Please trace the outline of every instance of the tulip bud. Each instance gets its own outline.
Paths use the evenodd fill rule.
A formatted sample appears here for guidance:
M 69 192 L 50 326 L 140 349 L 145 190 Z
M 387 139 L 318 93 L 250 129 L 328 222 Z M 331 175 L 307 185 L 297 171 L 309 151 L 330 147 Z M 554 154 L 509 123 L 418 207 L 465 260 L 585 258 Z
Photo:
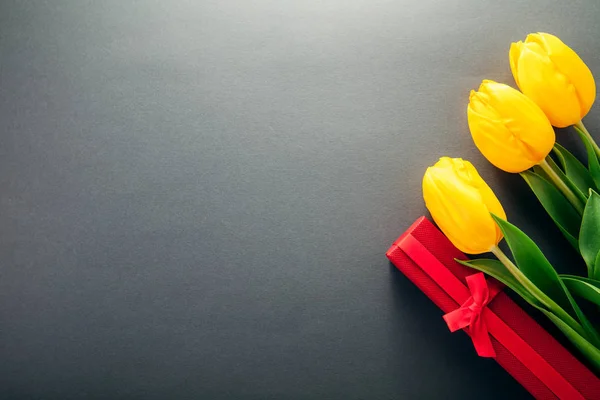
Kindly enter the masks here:
M 436 164 L 428 168 L 423 179 L 423 196 L 427 207 L 438 226 L 454 245 L 464 253 L 477 254 L 488 252 L 502 239 L 502 233 L 490 214 L 490 212 L 501 218 L 507 219 L 502 206 L 491 189 L 480 176 L 471 163 L 459 158 L 442 157 Z
M 527 35 L 525 42 L 512 43 L 509 54 L 510 64 L 515 81 L 523 93 L 532 99 L 544 112 L 555 127 L 564 127 L 575 124 L 580 121 L 589 111 L 595 99 L 596 93 L 596 88 L 593 76 L 590 70 L 577 54 L 554 35 L 543 33 L 536 33 Z
M 471 91 L 467 112 L 470 131 L 475 144 L 484 156 L 495 166 L 505 171 L 515 173 L 524 171 L 541 162 L 550 152 L 555 142 L 555 133 L 548 119 L 543 112 L 533 101 L 523 94 L 509 86 L 492 81 L 484 80 L 480 86 L 478 92 Z

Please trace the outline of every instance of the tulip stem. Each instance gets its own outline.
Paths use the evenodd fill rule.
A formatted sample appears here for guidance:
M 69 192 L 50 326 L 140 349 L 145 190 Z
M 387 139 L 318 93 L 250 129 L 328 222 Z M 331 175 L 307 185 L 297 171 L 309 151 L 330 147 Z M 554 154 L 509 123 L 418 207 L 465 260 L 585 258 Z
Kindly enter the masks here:
M 582 216 L 585 206 L 585 205 L 567 185 L 555 171 L 551 167 L 546 159 L 544 159 L 538 164 L 544 171 L 556 186 L 573 206 L 577 211 Z
M 597 156 L 600 158 L 600 148 L 595 141 L 589 132 L 586 128 L 582 121 L 580 121 L 574 125 L 578 128 L 579 128 L 589 141 L 592 145 Z
M 525 289 L 529 292 L 547 308 L 551 309 L 550 303 L 543 299 L 548 297 L 529 280 L 498 246 L 494 246 L 491 251 L 505 266 L 509 271 Z
M 494 246 L 491 251 L 498 259 L 509 271 L 522 286 L 549 311 L 553 313 L 572 328 L 584 337 L 587 337 L 585 332 L 580 324 L 561 307 L 535 285 L 508 257 L 498 246 Z

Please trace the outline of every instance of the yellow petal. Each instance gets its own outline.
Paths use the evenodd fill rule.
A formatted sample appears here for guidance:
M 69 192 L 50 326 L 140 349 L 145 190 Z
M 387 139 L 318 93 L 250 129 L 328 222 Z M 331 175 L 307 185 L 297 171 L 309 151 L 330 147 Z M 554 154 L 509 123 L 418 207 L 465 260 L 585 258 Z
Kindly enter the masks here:
M 489 95 L 489 104 L 500 115 L 502 123 L 513 136 L 521 142 L 526 153 L 529 159 L 534 161 L 536 164 L 546 157 L 553 147 L 555 140 L 555 135 L 552 127 L 548 119 L 540 108 L 530 99 L 517 90 L 507 85 L 491 81 L 484 80 L 480 88 L 480 92 L 483 91 Z
M 577 90 L 567 75 L 562 72 L 553 61 L 546 50 L 545 38 L 537 33 L 528 36 L 525 42 L 519 46 L 518 61 L 512 61 L 515 65 L 512 69 L 517 72 L 515 79 L 523 93 L 532 99 L 543 111 L 554 126 L 563 127 L 574 124 L 580 120 L 582 107 Z M 589 101 L 587 91 L 585 101 Z M 511 59 L 516 56 L 511 54 Z
M 519 86 L 518 75 L 518 62 L 520 55 L 523 42 L 519 41 L 520 42 L 512 43 L 509 52 L 509 58 L 511 71 L 517 86 Z
M 499 215 L 504 215 L 501 205 L 470 163 L 459 159 L 451 159 L 444 157 L 426 171 L 423 181 L 423 195 L 427 206 L 433 218 L 444 233 L 453 243 L 458 248 L 465 253 L 477 254 L 489 251 L 501 238 L 497 231 L 497 226 L 491 217 L 488 205 Z
M 557 37 L 553 35 L 545 33 L 539 33 L 528 38 L 528 39 L 539 44 L 544 49 L 555 66 L 573 85 L 575 88 L 580 107 L 580 119 L 582 119 L 589 111 L 595 100 L 596 92 L 596 85 L 591 71 L 575 51 L 565 44 Z
M 472 92 L 467 110 L 469 127 L 475 144 L 485 157 L 494 165 L 508 172 L 521 172 L 540 162 L 551 150 L 555 140 L 554 132 L 548 120 L 538 106 L 520 92 L 506 85 L 490 81 L 484 81 L 480 87 L 479 92 Z
M 503 125 L 495 122 L 476 112 L 470 107 L 468 110 L 468 121 L 472 137 L 476 146 L 487 159 L 495 166 L 507 172 L 515 173 L 524 171 L 536 164 L 535 160 L 532 160 L 521 142 L 515 139 Z

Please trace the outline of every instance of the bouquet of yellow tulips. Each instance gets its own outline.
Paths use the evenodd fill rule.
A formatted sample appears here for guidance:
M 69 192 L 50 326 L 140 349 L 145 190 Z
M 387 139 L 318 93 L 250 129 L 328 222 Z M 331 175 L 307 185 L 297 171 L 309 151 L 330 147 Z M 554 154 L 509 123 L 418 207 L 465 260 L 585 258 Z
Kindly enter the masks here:
M 484 80 L 478 90 L 471 92 L 467 109 L 469 127 L 475 145 L 492 164 L 507 172 L 520 174 L 571 246 L 575 248 L 587 265 L 587 276 L 559 275 L 537 245 L 519 228 L 508 222 L 501 203 L 470 162 L 444 157 L 426 171 L 423 180 L 423 194 L 426 205 L 440 229 L 458 249 L 469 254 L 491 253 L 496 257 L 459 262 L 496 278 L 549 318 L 564 334 L 589 362 L 596 372 L 600 374 L 600 334 L 592 322 L 596 316 L 586 315 L 583 310 L 596 310 L 600 303 L 600 155 L 600 149 L 583 124 L 582 119 L 589 111 L 595 99 L 596 87 L 591 71 L 575 52 L 555 36 L 545 33 L 529 34 L 525 41 L 512 44 L 509 53 L 510 67 L 520 91 L 501 83 Z M 557 143 L 553 127 L 573 126 L 588 153 L 586 166 L 566 149 Z M 505 254 L 497 245 L 504 238 L 513 257 Z M 584 302 L 592 303 L 594 307 L 581 307 Z

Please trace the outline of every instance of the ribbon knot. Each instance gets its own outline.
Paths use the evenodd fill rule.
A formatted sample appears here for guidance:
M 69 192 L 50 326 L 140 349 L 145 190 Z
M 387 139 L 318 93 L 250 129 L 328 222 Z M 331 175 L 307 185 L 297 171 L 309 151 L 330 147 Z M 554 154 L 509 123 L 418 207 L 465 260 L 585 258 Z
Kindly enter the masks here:
M 483 306 L 474 302 L 468 307 L 474 314 L 475 315 L 479 315 L 481 312 L 483 308 Z
M 496 354 L 492 344 L 488 329 L 482 314 L 488 304 L 498 292 L 497 290 L 492 290 L 488 287 L 487 282 L 483 273 L 480 272 L 466 277 L 467 285 L 470 291 L 471 295 L 459 308 L 443 316 L 451 332 L 468 328 L 473 343 L 478 355 L 482 357 L 495 357 Z

